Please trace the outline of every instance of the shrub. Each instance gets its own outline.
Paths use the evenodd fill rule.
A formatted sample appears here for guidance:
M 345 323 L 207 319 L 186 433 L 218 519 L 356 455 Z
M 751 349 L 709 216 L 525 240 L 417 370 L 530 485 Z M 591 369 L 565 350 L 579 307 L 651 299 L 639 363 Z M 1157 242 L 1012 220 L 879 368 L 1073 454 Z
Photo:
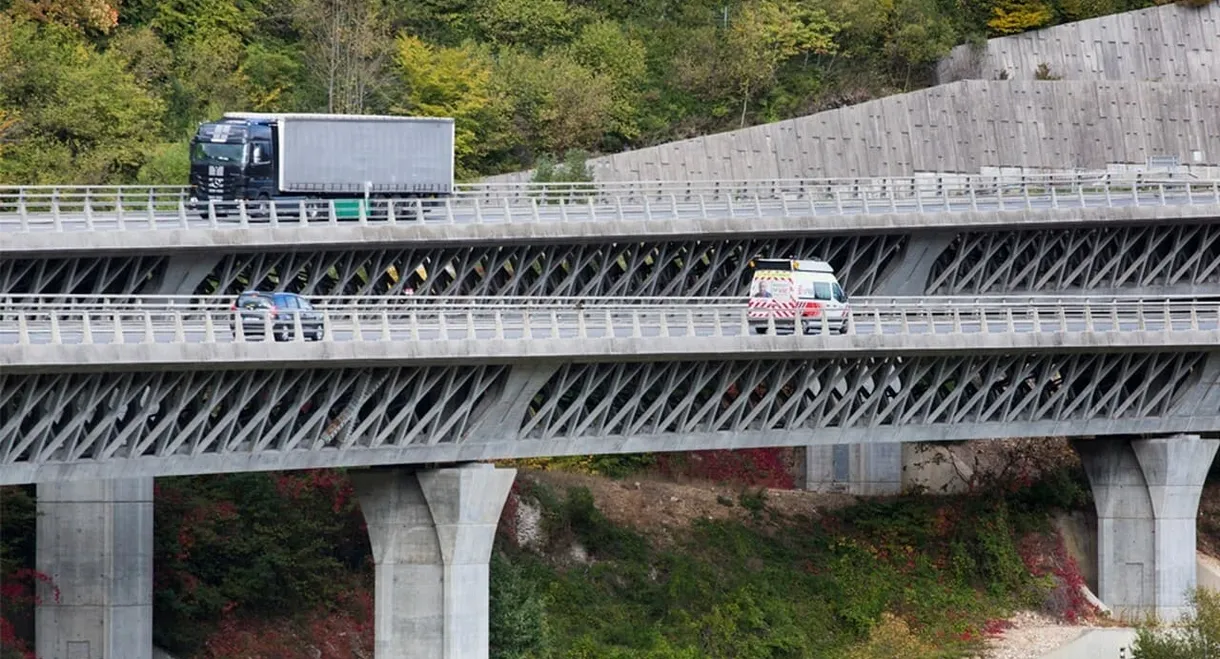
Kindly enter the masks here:
M 1132 659 L 1191 659 L 1220 656 L 1220 593 L 1204 588 L 1197 588 L 1191 595 L 1190 600 L 1195 609 L 1194 613 L 1184 616 L 1181 627 L 1161 630 L 1155 630 L 1145 626 L 1138 628 L 1136 640 L 1132 647 Z
M 844 655 L 844 659 L 893 659 L 899 657 L 906 659 L 921 659 L 939 657 L 940 653 L 934 647 L 918 638 L 911 630 L 906 621 L 888 612 L 883 612 L 878 624 L 870 630 L 867 641 L 852 648 Z

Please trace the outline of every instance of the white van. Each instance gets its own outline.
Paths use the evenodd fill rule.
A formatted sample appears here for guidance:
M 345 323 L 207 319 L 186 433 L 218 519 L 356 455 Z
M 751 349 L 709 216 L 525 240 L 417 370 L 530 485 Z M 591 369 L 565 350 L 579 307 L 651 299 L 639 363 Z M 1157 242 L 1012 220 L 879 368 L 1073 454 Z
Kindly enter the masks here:
M 823 260 L 757 259 L 752 262 L 754 272 L 749 294 L 748 321 L 758 334 L 765 333 L 770 319 L 775 319 L 777 332 L 787 333 L 795 330 L 797 322 L 801 322 L 804 334 L 820 332 L 824 317 L 828 328 L 845 334 L 851 317 L 848 297 L 836 277 L 832 266 Z

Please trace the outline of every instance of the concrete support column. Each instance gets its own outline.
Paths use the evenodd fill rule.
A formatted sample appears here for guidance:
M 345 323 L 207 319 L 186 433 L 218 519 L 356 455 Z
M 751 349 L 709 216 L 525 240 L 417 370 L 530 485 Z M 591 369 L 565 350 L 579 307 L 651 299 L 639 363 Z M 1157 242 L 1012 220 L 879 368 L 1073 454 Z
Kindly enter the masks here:
M 900 443 L 870 443 L 832 446 L 806 446 L 806 490 L 823 492 L 842 492 L 862 496 L 879 496 L 900 494 L 903 486 L 903 451 Z M 884 297 L 893 296 L 921 296 L 925 294 L 934 263 L 956 238 L 955 232 L 933 232 L 912 237 L 902 253 L 878 279 L 877 284 L 871 295 Z
M 79 481 L 39 484 L 37 488 L 36 569 L 50 577 L 54 587 L 38 584 L 39 603 L 35 610 L 35 652 L 40 659 L 152 659 L 153 505 L 153 478 L 127 480 Z
M 457 467 L 420 471 L 406 469 L 372 470 L 352 475 L 368 530 L 375 563 L 375 659 L 486 659 L 489 655 L 489 562 L 499 517 L 516 474 L 516 469 L 498 469 L 488 464 L 470 464 Z
M 816 445 L 806 446 L 806 490 L 820 492 L 839 492 L 862 496 L 879 496 L 899 494 L 902 489 L 903 452 L 901 443 L 861 443 L 863 444 Z
M 1189 609 L 1188 596 L 1196 584 L 1196 517 L 1203 484 L 1220 442 L 1189 435 L 1166 438 L 1127 440 L 1123 439 L 1080 441 L 1076 445 L 1092 487 L 1098 518 L 1098 596 L 1120 618 L 1133 619 L 1152 614 L 1165 621 L 1175 621 Z

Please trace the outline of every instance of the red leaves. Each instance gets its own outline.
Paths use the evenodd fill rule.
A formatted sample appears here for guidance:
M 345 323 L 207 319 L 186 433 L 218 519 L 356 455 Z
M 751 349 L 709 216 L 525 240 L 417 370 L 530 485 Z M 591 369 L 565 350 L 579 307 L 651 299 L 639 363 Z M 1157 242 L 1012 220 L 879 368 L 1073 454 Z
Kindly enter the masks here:
M 3 577 L 0 581 L 0 599 L 5 610 L 22 609 L 41 603 L 42 599 L 37 593 L 36 585 L 40 583 L 48 585 L 51 590 L 53 601 L 60 602 L 61 592 L 50 576 L 32 569 L 23 568 Z M 24 659 L 36 659 L 33 651 L 29 649 L 24 639 L 18 636 L 12 624 L 8 619 L 0 618 L 0 648 L 14 652 Z M 14 655 L 5 654 L 1 656 L 9 657 Z
M 220 659 L 232 657 L 258 657 L 262 659 L 365 659 L 373 655 L 373 598 L 366 588 L 360 587 L 351 590 L 334 603 L 333 607 L 320 607 L 303 615 L 291 624 L 284 624 L 284 620 L 257 620 L 237 612 L 236 603 L 230 602 L 224 607 L 225 615 L 216 632 L 206 640 L 202 657 Z
M 696 451 L 684 454 L 658 454 L 657 467 L 663 473 L 670 476 L 681 476 L 747 487 L 763 487 L 775 489 L 795 489 L 795 482 L 788 461 L 791 455 L 791 449 L 777 448 Z
M 299 472 L 287 472 L 276 476 L 276 485 L 280 495 L 293 500 L 299 500 L 305 496 L 324 492 L 333 498 L 332 510 L 337 514 L 341 512 L 353 501 L 354 489 L 348 478 L 332 470 L 324 469 Z
M 1050 575 L 1055 579 L 1056 587 L 1050 598 L 1050 603 L 1055 612 L 1072 623 L 1093 617 L 1098 611 L 1087 599 L 1081 589 L 1086 585 L 1078 564 L 1068 552 L 1062 535 L 1057 531 L 1050 534 L 1032 534 L 1023 539 L 1018 546 L 1018 551 L 1031 574 L 1040 577 Z

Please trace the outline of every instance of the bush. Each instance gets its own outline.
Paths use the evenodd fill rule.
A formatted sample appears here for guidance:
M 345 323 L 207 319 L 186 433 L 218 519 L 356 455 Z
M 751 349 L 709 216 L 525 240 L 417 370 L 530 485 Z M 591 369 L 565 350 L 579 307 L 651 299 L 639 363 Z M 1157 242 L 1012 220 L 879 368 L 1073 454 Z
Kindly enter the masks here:
M 1210 657 L 1220 657 L 1220 593 L 1204 588 L 1197 588 L 1191 596 L 1190 600 L 1196 611 L 1183 617 L 1182 627 L 1158 630 L 1145 626 L 1138 628 L 1136 640 L 1132 648 L 1132 659 L 1196 659 Z

